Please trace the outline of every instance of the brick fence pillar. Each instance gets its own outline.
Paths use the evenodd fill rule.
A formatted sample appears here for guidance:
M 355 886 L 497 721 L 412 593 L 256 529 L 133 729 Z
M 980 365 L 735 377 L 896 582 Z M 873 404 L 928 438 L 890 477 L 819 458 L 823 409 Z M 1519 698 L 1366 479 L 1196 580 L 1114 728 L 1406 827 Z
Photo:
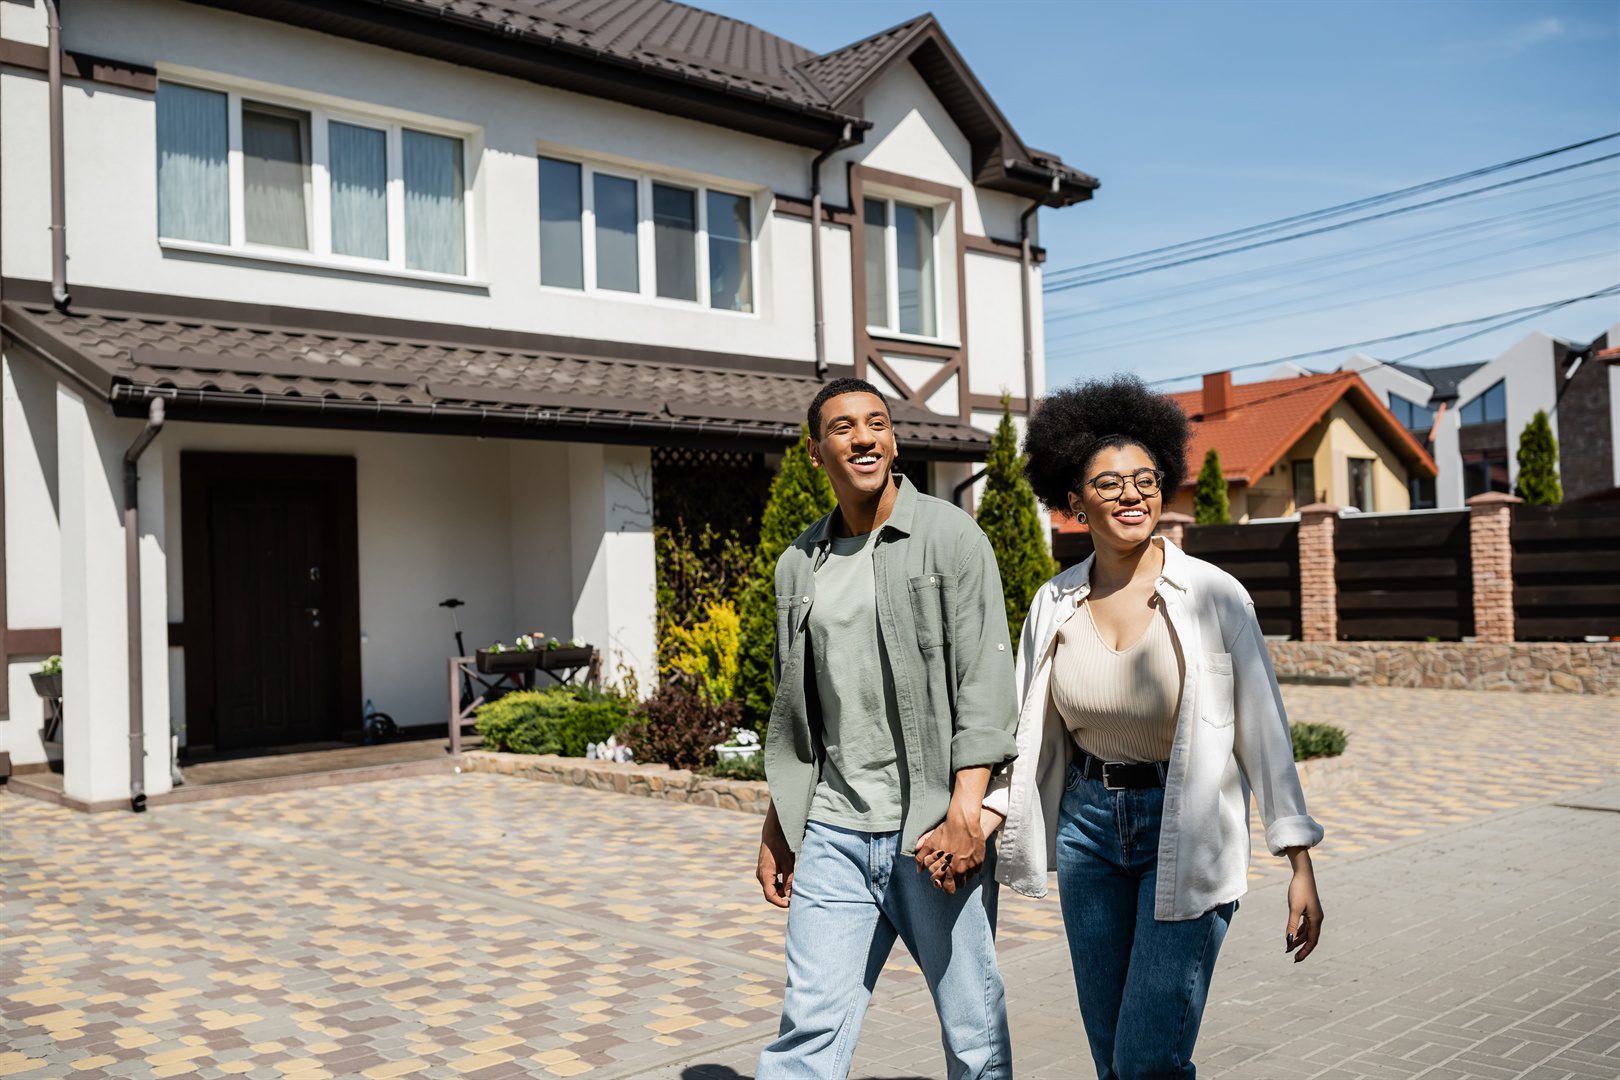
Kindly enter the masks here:
M 1192 516 L 1173 511 L 1166 511 L 1161 514 L 1157 529 L 1157 533 L 1179 548 L 1184 548 L 1184 540 L 1186 527 L 1193 524 L 1195 520 Z
M 1483 643 L 1513 643 L 1515 634 L 1514 621 L 1511 535 L 1512 506 L 1523 502 L 1519 497 L 1499 492 L 1486 492 L 1469 499 L 1470 516 L 1470 544 L 1472 571 L 1472 594 L 1476 640 Z
M 1306 642 L 1333 642 L 1338 640 L 1335 535 L 1340 507 L 1315 502 L 1299 509 L 1300 522 L 1298 533 L 1301 623 L 1301 639 Z

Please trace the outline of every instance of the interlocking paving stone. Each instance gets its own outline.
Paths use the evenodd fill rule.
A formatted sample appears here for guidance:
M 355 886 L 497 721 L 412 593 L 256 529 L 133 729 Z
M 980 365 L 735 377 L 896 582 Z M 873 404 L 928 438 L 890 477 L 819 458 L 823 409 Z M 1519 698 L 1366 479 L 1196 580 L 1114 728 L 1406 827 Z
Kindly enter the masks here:
M 757 817 L 473 773 L 160 808 L 143 815 L 87 815 L 0 794 L 0 1077 L 637 1076 L 690 1080 L 745 1077 L 778 1018 L 783 915 L 761 903 L 752 879 Z M 1297 968 L 1276 953 L 1284 902 L 1281 863 L 1262 853 L 1218 972 L 1199 1054 L 1202 1075 L 1257 1080 L 1620 1075 L 1620 917 L 1615 812 L 1551 805 L 1615 806 L 1620 787 L 1592 788 L 1620 768 L 1620 728 L 1611 705 L 1596 699 L 1463 692 L 1285 687 L 1292 717 L 1337 722 L 1349 731 L 1356 770 L 1310 798 L 1330 837 L 1318 856 L 1329 934 L 1317 957 Z M 1020 1078 L 1089 1077 L 1058 905 L 1003 892 L 1001 942 Z M 857 1077 L 938 1076 L 938 1027 L 925 986 L 900 949 L 881 982 L 858 1050 Z

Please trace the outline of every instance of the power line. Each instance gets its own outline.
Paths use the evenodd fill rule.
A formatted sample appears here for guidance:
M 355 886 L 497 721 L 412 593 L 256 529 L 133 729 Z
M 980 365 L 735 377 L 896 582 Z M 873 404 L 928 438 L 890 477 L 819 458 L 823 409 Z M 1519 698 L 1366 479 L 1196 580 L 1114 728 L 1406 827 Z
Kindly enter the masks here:
M 1082 272 L 1179 250 L 1202 247 L 1225 240 L 1260 234 L 1307 221 L 1330 217 L 1461 182 L 1593 145 L 1620 137 L 1620 132 L 1615 132 L 1386 193 L 1226 232 L 1086 264 L 1047 271 L 1048 279 Z
M 1315 228 L 1208 253 L 1190 256 L 1172 261 L 1079 280 L 1043 285 L 1043 293 L 1057 293 L 1254 250 L 1298 239 L 1341 230 L 1368 222 L 1401 215 L 1468 198 L 1489 191 L 1496 190 L 1618 158 L 1620 153 L 1613 153 L 1529 175 L 1411 205 Z
M 1339 264 L 1445 237 L 1483 231 L 1486 235 L 1473 237 L 1448 249 L 1430 249 L 1426 254 L 1439 250 L 1451 250 L 1487 239 L 1490 233 L 1504 231 L 1494 227 L 1506 223 L 1515 228 L 1534 224 L 1548 225 L 1579 217 L 1597 210 L 1608 210 L 1608 204 L 1620 199 L 1620 186 L 1538 206 L 1425 231 L 1395 240 L 1384 240 L 1348 249 L 1218 275 L 1099 306 L 1071 308 L 1054 312 L 1049 308 L 1044 322 L 1048 325 L 1211 291 L 1218 291 L 1234 283 L 1263 279 L 1328 263 Z M 1534 189 L 1538 192 L 1594 179 L 1589 175 Z M 1620 178 L 1620 170 L 1597 174 L 1597 178 Z M 1492 197 L 1498 199 L 1518 194 L 1510 193 Z
M 1470 319 L 1451 322 L 1371 339 L 1367 339 L 1260 361 L 1228 366 L 1215 370 L 1183 374 L 1150 381 L 1147 385 L 1163 385 L 1220 373 L 1248 370 L 1327 355 L 1342 351 L 1414 338 L 1509 317 L 1500 324 L 1387 361 L 1379 361 L 1376 366 L 1387 366 L 1405 361 L 1520 322 L 1581 302 L 1620 294 L 1620 282 L 1584 295 L 1546 303 L 1502 311 Z

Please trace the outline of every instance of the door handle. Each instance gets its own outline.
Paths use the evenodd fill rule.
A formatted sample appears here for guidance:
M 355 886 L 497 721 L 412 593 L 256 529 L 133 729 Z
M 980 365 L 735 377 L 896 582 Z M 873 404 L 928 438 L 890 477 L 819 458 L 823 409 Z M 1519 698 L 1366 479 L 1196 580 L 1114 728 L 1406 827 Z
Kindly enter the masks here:
M 320 609 L 317 607 L 304 608 L 305 613 L 310 617 L 312 626 L 316 627 L 320 627 Z

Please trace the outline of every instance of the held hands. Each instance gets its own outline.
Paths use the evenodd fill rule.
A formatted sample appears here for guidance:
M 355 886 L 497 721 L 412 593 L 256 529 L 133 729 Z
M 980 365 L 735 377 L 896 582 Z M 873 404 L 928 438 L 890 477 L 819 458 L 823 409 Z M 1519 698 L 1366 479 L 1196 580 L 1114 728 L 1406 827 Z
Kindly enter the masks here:
M 950 894 L 965 886 L 967 881 L 983 865 L 987 839 L 1001 823 L 1001 816 L 992 811 L 953 799 L 945 820 L 920 838 L 916 847 L 916 861 L 919 868 L 930 876 L 935 886 Z
M 796 857 L 787 842 L 773 804 L 769 811 L 763 828 L 756 872 L 756 877 L 762 888 L 765 899 L 774 906 L 786 909 L 790 904 Z
M 1323 919 L 1323 913 L 1314 878 L 1314 872 L 1308 851 L 1304 849 L 1290 849 L 1287 853 L 1293 866 L 1293 875 L 1288 891 L 1288 918 L 1285 927 L 1285 951 L 1293 954 L 1293 962 L 1301 962 L 1313 952 L 1319 941 Z

